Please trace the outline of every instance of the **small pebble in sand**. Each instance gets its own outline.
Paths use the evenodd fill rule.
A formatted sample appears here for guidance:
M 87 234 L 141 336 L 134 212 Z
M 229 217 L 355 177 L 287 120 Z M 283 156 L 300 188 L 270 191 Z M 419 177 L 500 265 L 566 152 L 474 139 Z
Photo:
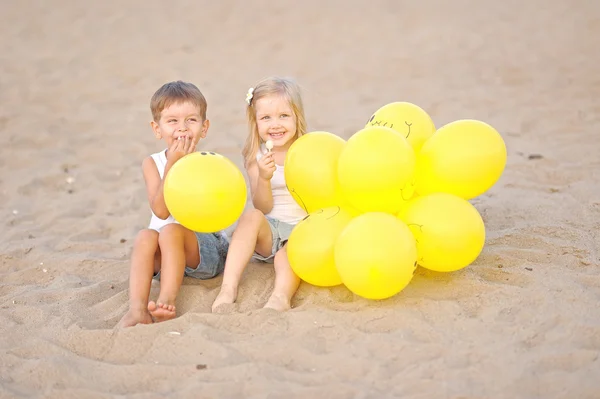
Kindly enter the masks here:
M 16 215 L 20 212 L 18 210 L 14 210 L 11 212 L 15 215 Z
M 70 184 L 74 183 L 75 179 L 72 177 L 70 176 L 66 178 L 66 182 L 69 184 Z
M 46 270 L 45 268 L 41 270 L 45 273 L 47 273 L 47 269 Z

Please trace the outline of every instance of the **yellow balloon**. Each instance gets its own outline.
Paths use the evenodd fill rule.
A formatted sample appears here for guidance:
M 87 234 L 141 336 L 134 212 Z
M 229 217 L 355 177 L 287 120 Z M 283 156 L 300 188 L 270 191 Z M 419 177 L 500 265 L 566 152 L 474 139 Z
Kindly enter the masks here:
M 410 199 L 413 191 L 412 187 L 415 167 L 415 156 L 414 151 L 406 139 L 390 128 L 382 127 L 370 127 L 361 130 L 350 137 L 340 155 L 338 163 L 338 180 L 345 200 L 359 211 L 364 212 L 384 212 L 395 214 L 401 206 L 401 202 Z
M 426 141 L 417 157 L 416 178 L 416 192 L 420 195 L 424 195 L 439 192 L 451 193 L 468 200 L 481 195 L 495 184 L 503 173 L 507 159 L 507 153 L 504 141 L 500 134 L 491 126 L 483 122 L 475 120 L 458 120 L 441 127 L 430 139 Z
M 352 218 L 351 214 L 336 206 L 318 210 L 311 213 L 294 227 L 287 243 L 287 251 L 288 259 L 293 270 L 301 279 L 313 285 L 326 287 L 340 285 L 342 281 L 337 271 L 334 260 L 334 244 L 342 231 Z
M 192 231 L 204 233 L 215 232 L 226 228 L 231 225 L 239 218 L 245 207 L 247 196 L 247 191 L 244 176 L 234 163 L 222 155 L 211 152 L 202 151 L 189 154 L 177 161 L 168 172 L 164 182 L 164 196 L 167 207 L 172 216 L 181 224 Z
M 443 193 L 436 193 L 412 199 L 398 216 L 408 225 L 416 240 L 419 259 L 418 264 L 428 269 L 441 272 L 449 272 L 458 270 L 471 264 L 479 255 L 484 247 L 485 239 L 485 228 L 484 223 L 477 209 L 466 200 L 451 194 Z
M 287 186 L 294 200 L 309 213 L 322 208 L 338 205 L 340 197 L 336 174 L 338 158 L 346 142 L 340 137 L 331 133 L 322 131 L 315 131 L 304 135 L 297 139 L 290 147 L 286 155 L 284 173 Z
M 349 205 L 347 201 L 341 202 L 340 207 L 340 208 L 348 213 L 353 217 L 359 216 L 360 215 L 364 213 L 365 212 L 360 211 L 351 205 Z
M 388 298 L 396 294 L 406 287 L 411 280 L 416 266 L 417 254 L 415 239 L 406 225 L 393 215 L 379 212 L 369 212 L 352 219 L 342 232 L 335 244 L 334 255 L 336 266 L 342 281 L 349 290 L 358 295 L 368 299 L 381 299 Z
M 436 129 L 433 121 L 426 111 L 414 104 L 407 102 L 394 102 L 385 105 L 378 109 L 370 118 L 365 127 L 376 126 L 390 127 L 404 136 L 408 141 L 416 152 L 418 152 L 426 140 L 433 135 Z

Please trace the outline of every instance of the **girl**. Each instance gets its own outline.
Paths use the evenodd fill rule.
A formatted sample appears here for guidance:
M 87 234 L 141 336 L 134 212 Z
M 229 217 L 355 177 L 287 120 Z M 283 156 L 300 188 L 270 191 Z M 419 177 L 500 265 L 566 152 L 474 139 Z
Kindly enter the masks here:
M 250 210 L 242 215 L 233 234 L 226 260 L 223 281 L 220 291 L 212 306 L 212 312 L 226 309 L 220 305 L 235 303 L 237 296 L 238 287 L 242 273 L 253 255 L 257 259 L 264 262 L 273 262 L 275 270 L 275 282 L 272 294 L 264 307 L 279 310 L 286 310 L 290 308 L 290 302 L 298 287 L 300 280 L 293 272 L 288 261 L 285 245 L 294 226 L 306 216 L 306 212 L 296 203 L 287 189 L 284 177 L 284 162 L 288 150 L 295 140 L 306 133 L 306 122 L 299 88 L 295 82 L 289 79 L 277 78 L 267 78 L 248 91 L 247 98 L 247 114 L 250 131 L 243 149 L 244 164 L 249 178 L 254 209 Z

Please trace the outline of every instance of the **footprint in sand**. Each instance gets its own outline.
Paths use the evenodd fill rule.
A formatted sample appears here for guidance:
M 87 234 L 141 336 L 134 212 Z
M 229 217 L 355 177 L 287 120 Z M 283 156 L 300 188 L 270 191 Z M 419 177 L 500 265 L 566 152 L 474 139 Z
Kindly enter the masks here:
M 495 283 L 514 286 L 524 288 L 531 282 L 531 278 L 521 274 L 512 273 L 503 269 L 505 268 L 500 269 L 493 267 L 481 267 L 476 270 L 477 275 L 487 282 Z

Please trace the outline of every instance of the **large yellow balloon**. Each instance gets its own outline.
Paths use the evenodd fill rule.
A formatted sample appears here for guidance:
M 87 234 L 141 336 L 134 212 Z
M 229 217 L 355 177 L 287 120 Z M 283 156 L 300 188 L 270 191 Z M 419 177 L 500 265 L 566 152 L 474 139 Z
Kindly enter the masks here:
M 340 204 L 340 193 L 336 175 L 338 158 L 345 144 L 345 140 L 338 136 L 328 132 L 316 131 L 304 135 L 297 139 L 289 148 L 286 156 L 284 172 L 287 186 L 292 196 L 299 205 L 309 213 L 319 209 Z
M 411 280 L 416 266 L 417 254 L 415 239 L 406 225 L 396 217 L 386 213 L 372 212 L 360 215 L 353 219 L 342 232 L 335 245 L 334 254 L 336 266 L 342 281 L 349 290 L 356 294 L 369 299 L 382 299 L 390 297 L 396 294 L 406 287 Z
M 397 213 L 402 202 L 411 198 L 413 191 L 412 185 L 414 177 L 415 163 L 415 156 L 414 151 L 406 139 L 390 128 L 384 127 L 369 127 L 359 131 L 349 138 L 339 157 L 338 166 L 338 179 L 345 200 L 359 211 L 364 212 L 385 212 L 393 214 Z
M 454 194 L 465 199 L 471 199 L 482 194 L 494 185 L 502 175 L 507 159 L 507 153 L 504 141 L 499 133 L 491 126 L 483 122 L 475 120 L 458 120 L 441 127 L 423 146 L 417 157 L 416 178 L 416 192 L 420 195 L 441 192 Z
M 365 127 L 376 126 L 390 127 L 404 136 L 408 141 L 416 152 L 418 152 L 426 140 L 434 134 L 435 130 L 435 126 L 433 121 L 426 111 L 414 104 L 407 102 L 394 102 L 385 105 L 378 109 L 370 118 Z
M 443 272 L 456 271 L 469 265 L 478 257 L 484 247 L 485 239 L 485 228 L 484 223 L 477 209 L 466 200 L 451 194 L 438 193 L 415 198 L 408 202 L 407 206 L 401 212 L 399 216 L 408 226 L 416 239 L 419 259 L 418 264 L 428 269 Z
M 184 226 L 193 231 L 205 233 L 214 232 L 224 229 L 233 224 L 240 216 L 244 209 L 247 198 L 247 192 L 244 178 L 240 170 L 227 158 L 217 153 L 201 151 L 189 154 L 177 161 L 168 172 L 164 182 L 164 196 L 167 207 L 174 218 Z
M 335 265 L 334 258 L 334 244 L 342 231 L 353 217 L 339 207 L 329 207 L 324 209 L 320 209 L 311 213 L 294 227 L 287 243 L 287 251 L 288 259 L 293 270 L 301 279 L 313 285 L 326 287 L 340 285 L 342 282 Z

